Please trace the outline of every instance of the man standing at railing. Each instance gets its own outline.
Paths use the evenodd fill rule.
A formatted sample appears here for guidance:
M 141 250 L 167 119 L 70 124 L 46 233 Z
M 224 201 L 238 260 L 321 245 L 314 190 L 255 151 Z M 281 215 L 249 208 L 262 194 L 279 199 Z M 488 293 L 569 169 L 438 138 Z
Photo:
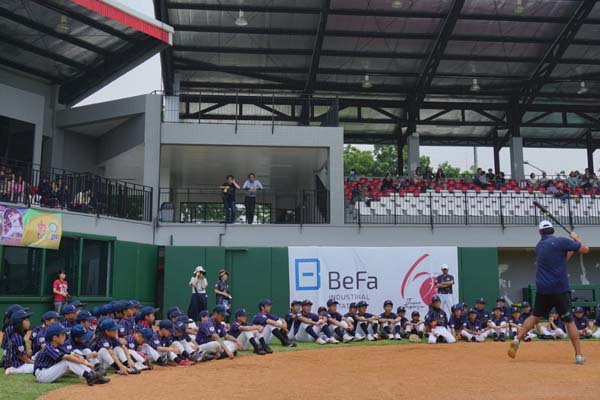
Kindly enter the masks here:
M 235 201 L 236 191 L 241 188 L 236 182 L 233 175 L 228 175 L 224 184 L 220 187 L 223 191 L 224 212 L 225 216 L 225 223 L 235 223 L 236 205 Z
M 248 224 L 252 224 L 254 220 L 257 191 L 264 189 L 261 183 L 256 177 L 254 173 L 250 173 L 247 180 L 243 183 L 243 188 L 246 192 L 245 193 L 245 199 L 246 219 Z

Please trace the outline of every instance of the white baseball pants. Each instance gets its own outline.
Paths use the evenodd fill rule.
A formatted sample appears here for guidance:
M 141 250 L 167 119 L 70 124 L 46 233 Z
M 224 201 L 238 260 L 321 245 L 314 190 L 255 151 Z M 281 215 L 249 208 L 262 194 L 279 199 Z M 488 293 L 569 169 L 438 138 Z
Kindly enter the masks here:
M 316 325 L 311 325 L 303 323 L 301 323 L 298 332 L 295 336 L 295 339 L 300 342 L 311 342 L 315 341 L 315 338 L 314 338 L 306 332 L 306 328 L 311 327 L 316 335 L 319 336 L 320 330 L 321 332 L 321 327 Z
M 594 333 L 592 335 L 593 338 L 600 339 L 600 327 L 598 327 Z
M 34 370 L 34 364 L 24 364 L 19 367 L 12 367 L 6 368 L 13 374 L 32 374 Z
M 461 336 L 465 338 L 470 341 L 473 337 L 478 342 L 484 342 L 487 336 L 487 332 L 484 332 L 477 335 L 470 333 L 463 329 L 461 332 Z
M 438 336 L 442 336 L 446 341 L 448 343 L 455 343 L 456 339 L 446 327 L 436 327 L 430 332 L 428 340 L 429 345 L 430 344 L 435 344 Z
M 545 326 L 540 326 L 540 331 L 541 335 L 551 336 L 555 338 L 558 338 L 563 339 L 567 337 L 567 335 L 563 330 L 559 328 L 555 329 L 551 329 Z M 600 333 L 598 337 L 599 339 L 600 337 Z
M 506 335 L 508 326 L 508 322 L 502 322 L 499 327 L 497 326 L 492 322 L 490 322 L 490 324 L 489 335 L 493 335 L 494 333 L 498 333 L 498 335 L 502 334 Z
M 91 369 L 83 365 L 63 360 L 53 366 L 49 368 L 43 369 L 39 369 L 35 372 L 35 376 L 36 380 L 40 383 L 51 383 L 57 380 L 68 373 L 71 372 L 79 376 L 83 376 L 84 372 L 91 372 Z
M 250 339 L 253 338 L 257 341 L 257 344 L 262 337 L 262 335 L 257 331 L 245 331 L 241 332 L 237 339 L 242 343 L 242 350 L 247 350 L 250 346 Z
M 266 343 L 268 344 L 272 341 L 274 337 L 272 333 L 273 329 L 280 329 L 283 324 L 279 324 L 281 325 L 277 327 L 267 324 L 264 327 L 262 334 L 264 338 Z M 291 331 L 292 333 L 292 328 L 288 327 L 290 333 Z M 278 322 L 281 323 L 281 321 Z M 289 338 L 289 333 L 288 336 Z
M 441 302 L 441 309 L 446 312 L 447 317 L 449 318 L 452 314 L 451 309 L 454 304 L 454 299 L 453 294 L 440 294 L 438 293 L 439 298 L 440 296 Z

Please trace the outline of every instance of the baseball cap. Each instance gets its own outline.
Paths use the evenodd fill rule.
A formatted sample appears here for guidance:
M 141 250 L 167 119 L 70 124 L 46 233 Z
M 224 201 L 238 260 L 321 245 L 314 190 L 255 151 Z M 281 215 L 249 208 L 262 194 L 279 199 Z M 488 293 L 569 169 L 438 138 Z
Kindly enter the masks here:
M 441 301 L 441 299 L 438 295 L 434 295 L 433 297 L 432 295 L 431 302 L 432 303 L 436 302 Z
M 45 337 L 46 342 L 50 342 L 54 336 L 57 336 L 61 334 L 67 333 L 69 331 L 62 324 L 58 323 L 55 323 L 51 325 L 47 328 L 44 338 Z
M 55 311 L 48 311 L 41 315 L 41 321 L 44 322 L 54 318 L 57 319 L 61 318 L 60 317 L 60 315 Z
M 13 324 L 17 323 L 30 317 L 33 313 L 28 312 L 24 309 L 20 309 L 13 312 L 10 318 L 10 323 Z
M 113 304 L 109 303 L 105 304 L 100 308 L 100 314 L 102 315 L 106 315 L 114 313 L 114 309 Z
M 496 300 L 498 302 L 503 301 L 501 302 L 506 302 L 506 300 L 503 296 L 499 296 Z
M 556 314 L 557 312 L 557 311 L 556 307 L 552 307 L 550 311 L 551 314 Z
M 144 328 L 139 331 L 144 338 L 147 342 L 151 340 L 153 336 L 154 333 L 152 329 L 148 328 Z
M 121 327 L 111 318 L 105 318 L 103 319 L 102 319 L 97 328 L 101 330 L 101 331 L 108 330 L 110 330 L 108 331 L 117 330 Z
M 532 306 L 528 303 L 530 302 L 524 301 L 522 303 L 522 308 L 530 307 Z
M 159 329 L 166 329 L 172 332 L 173 330 L 173 323 L 169 320 L 161 320 L 159 323 Z
M 198 319 L 200 319 L 204 317 L 208 317 L 209 316 L 209 312 L 206 310 L 204 310 L 200 312 L 198 316 Z
M 213 309 L 213 313 L 217 313 L 220 314 L 225 317 L 229 316 L 229 314 L 227 311 L 227 310 L 226 306 L 222 305 L 218 305 Z
M 584 311 L 583 307 L 579 306 L 578 306 L 574 308 L 574 313 L 583 313 Z
M 12 304 L 6 309 L 5 314 L 6 317 L 10 318 L 10 317 L 14 311 L 21 309 L 23 309 L 23 307 L 21 305 L 17 304 Z
M 333 299 L 329 299 L 326 304 L 327 304 L 328 307 L 333 305 L 337 305 L 340 303 L 337 300 Z
M 179 321 L 174 324 L 174 329 L 182 333 L 185 333 L 186 329 L 186 325 L 185 322 L 184 322 Z
M 123 300 L 122 303 L 122 310 L 131 309 L 131 308 L 135 308 L 138 306 L 134 300 Z
M 302 302 L 298 300 L 293 300 L 291 303 L 291 307 L 298 305 L 301 305 Z
M 476 300 L 476 304 L 486 304 L 486 302 L 484 298 L 479 298 Z
M 401 306 L 400 305 L 397 309 L 397 313 L 403 312 L 407 312 L 406 311 L 405 307 Z
M 134 299 L 130 300 L 131 303 L 134 308 L 138 308 L 141 307 L 141 303 L 137 299 Z
M 412 317 L 416 316 L 420 316 L 420 313 L 417 311 L 413 311 L 411 314 Z
M 146 306 L 141 309 L 139 313 L 139 318 L 140 320 L 144 319 L 147 315 L 158 312 L 160 310 L 159 308 L 155 308 L 150 306 Z
M 327 311 L 327 308 L 324 306 L 320 306 L 318 309 L 318 313 L 325 312 Z
M 82 308 L 87 304 L 85 303 L 84 303 L 79 300 L 75 300 L 70 303 L 69 304 L 77 308 Z
M 260 308 L 261 307 L 267 305 L 272 305 L 272 301 L 271 300 L 267 298 L 264 298 L 260 300 L 258 304 L 259 310 Z
M 511 309 L 511 313 L 519 312 L 520 311 L 518 307 L 514 307 L 514 305 Z
M 169 319 L 176 317 L 183 314 L 179 307 L 174 306 L 176 307 L 171 307 L 166 310 L 166 314 Z
M 220 278 L 224 275 L 228 275 L 228 273 L 225 269 L 221 269 L 220 271 L 219 269 L 218 276 Z
M 502 307 L 498 306 L 495 306 L 493 309 L 493 311 L 498 310 L 502 311 L 503 310 Z
M 201 272 L 206 273 L 205 269 L 201 266 L 197 266 L 194 271 L 194 273 L 196 273 Z
M 539 231 L 540 230 L 548 228 L 552 228 L 553 226 L 551 222 L 546 220 L 542 220 L 544 221 L 541 221 L 538 227 Z
M 92 306 L 91 313 L 92 315 L 97 318 L 101 315 L 101 307 L 95 306 L 93 308 Z
M 355 302 L 351 302 L 349 305 L 349 308 L 357 308 L 357 304 Z
M 81 338 L 85 340 L 89 340 L 93 336 L 93 332 L 91 331 L 86 331 L 84 327 L 80 324 L 75 324 L 71 329 L 70 334 L 72 338 Z
M 468 313 L 470 314 L 475 313 L 476 315 L 478 311 L 476 309 L 472 308 L 470 308 Z
M 176 323 L 181 322 L 185 323 L 183 324 L 193 323 L 194 321 L 186 315 L 181 315 L 177 317 L 176 322 Z
M 384 307 L 388 305 L 393 306 L 393 302 L 390 300 L 385 300 L 383 305 Z
M 303 306 L 308 305 L 313 305 L 312 301 L 311 301 L 307 299 L 306 299 L 304 300 L 303 300 L 301 305 Z
M 241 317 L 247 316 L 247 311 L 243 308 L 236 310 L 235 315 L 236 318 Z
M 462 303 L 458 303 L 455 305 L 454 306 L 455 311 L 457 309 L 458 309 L 462 310 L 463 308 L 463 307 Z
M 367 306 L 369 305 L 366 301 L 362 300 L 358 302 L 357 306 L 358 308 Z
M 76 307 L 70 304 L 68 304 L 63 307 L 61 311 L 61 314 L 64 315 L 76 313 L 77 311 Z
M 93 320 L 94 318 L 89 311 L 82 311 L 78 314 L 77 318 L 77 322 Z
M 448 265 L 446 264 L 442 264 L 441 266 L 441 270 L 448 270 Z

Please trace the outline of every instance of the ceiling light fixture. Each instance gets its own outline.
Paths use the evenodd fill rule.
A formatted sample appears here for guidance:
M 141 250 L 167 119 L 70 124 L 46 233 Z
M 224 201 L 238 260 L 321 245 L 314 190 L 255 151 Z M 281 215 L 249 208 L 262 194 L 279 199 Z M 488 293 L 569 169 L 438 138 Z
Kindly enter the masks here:
M 403 2 L 399 0 L 393 0 L 391 4 L 392 8 L 397 9 L 398 9 L 402 8 Z
M 586 86 L 585 81 L 581 81 L 580 84 L 580 88 L 577 92 L 578 95 L 582 95 L 588 92 L 589 90 Z
M 248 21 L 246 20 L 244 16 L 244 12 L 241 10 L 240 9 L 238 17 L 235 21 L 235 24 L 238 26 L 243 27 L 248 25 Z
M 61 15 L 60 18 L 59 23 L 56 25 L 55 30 L 59 33 L 66 34 L 70 33 L 71 30 L 69 22 L 68 17 L 64 15 Z
M 473 78 L 472 80 L 472 84 L 470 88 L 470 91 L 475 92 L 477 92 L 481 90 L 481 88 L 479 84 L 478 85 L 478 80 L 477 78 Z
M 373 87 L 373 85 L 368 74 L 365 74 L 364 79 L 362 83 L 362 87 L 365 89 L 369 89 Z
M 517 3 L 514 9 L 514 13 L 517 15 L 521 15 L 525 13 L 525 7 L 523 4 L 523 0 L 517 0 Z

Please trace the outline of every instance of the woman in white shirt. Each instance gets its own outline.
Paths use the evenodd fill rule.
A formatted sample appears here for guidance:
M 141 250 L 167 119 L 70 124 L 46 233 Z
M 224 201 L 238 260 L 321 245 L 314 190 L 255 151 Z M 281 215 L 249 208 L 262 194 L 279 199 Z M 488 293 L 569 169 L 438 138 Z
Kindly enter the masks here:
M 203 311 L 207 309 L 207 296 L 206 292 L 207 282 L 205 269 L 201 266 L 196 266 L 194 273 L 190 280 L 189 285 L 192 289 L 192 295 L 187 313 L 188 317 L 196 321 L 198 320 L 198 315 Z

